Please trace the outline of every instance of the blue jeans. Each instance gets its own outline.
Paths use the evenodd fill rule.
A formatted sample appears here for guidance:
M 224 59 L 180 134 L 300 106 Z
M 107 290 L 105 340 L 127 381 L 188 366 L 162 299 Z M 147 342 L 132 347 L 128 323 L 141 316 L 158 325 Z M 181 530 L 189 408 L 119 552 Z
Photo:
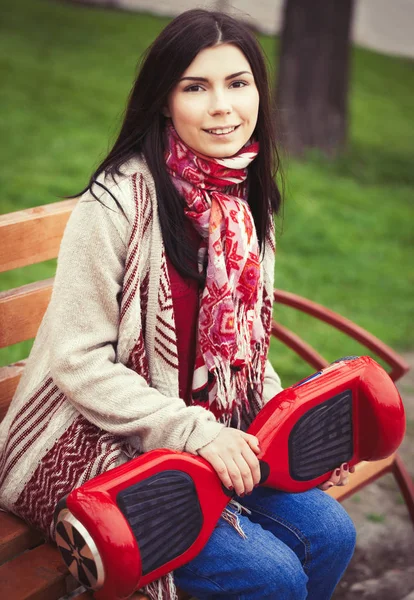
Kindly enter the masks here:
M 174 573 L 177 586 L 200 600 L 232 598 L 240 600 L 328 600 L 344 572 L 353 554 L 356 536 L 354 526 L 347 514 L 338 502 L 319 489 L 314 489 L 304 493 L 291 494 L 260 487 L 238 501 L 252 512 L 239 515 L 240 524 L 247 537 L 243 539 L 230 524 L 221 518 L 208 543 L 197 557 Z

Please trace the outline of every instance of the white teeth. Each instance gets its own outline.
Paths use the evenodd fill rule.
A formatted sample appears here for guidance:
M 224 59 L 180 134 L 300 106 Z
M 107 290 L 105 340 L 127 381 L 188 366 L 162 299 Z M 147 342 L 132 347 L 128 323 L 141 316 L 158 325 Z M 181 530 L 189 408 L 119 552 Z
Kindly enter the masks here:
M 208 130 L 209 133 L 216 134 L 227 134 L 232 132 L 237 128 L 235 127 L 229 127 L 231 128 L 219 129 L 214 129 Z

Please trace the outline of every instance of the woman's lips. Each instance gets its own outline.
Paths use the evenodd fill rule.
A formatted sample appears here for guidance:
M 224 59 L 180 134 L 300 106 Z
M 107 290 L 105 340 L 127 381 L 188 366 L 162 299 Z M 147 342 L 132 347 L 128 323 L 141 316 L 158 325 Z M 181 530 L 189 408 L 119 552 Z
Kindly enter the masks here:
M 224 137 L 230 135 L 235 131 L 237 130 L 240 125 L 235 125 L 237 126 L 230 126 L 219 128 L 218 127 L 210 129 L 205 129 L 204 131 L 209 134 L 218 137 Z

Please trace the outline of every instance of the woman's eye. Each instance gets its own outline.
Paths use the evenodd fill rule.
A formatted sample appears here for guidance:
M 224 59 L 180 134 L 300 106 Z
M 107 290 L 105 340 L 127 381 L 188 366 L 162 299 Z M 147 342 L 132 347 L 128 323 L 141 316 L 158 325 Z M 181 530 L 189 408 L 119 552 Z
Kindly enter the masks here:
M 245 87 L 247 84 L 248 86 L 247 82 L 240 80 L 232 82 L 231 86 L 234 87 L 238 88 L 241 87 Z
M 198 92 L 198 91 L 203 89 L 200 85 L 196 84 L 197 85 L 193 85 L 186 88 L 185 89 L 184 91 L 187 92 Z

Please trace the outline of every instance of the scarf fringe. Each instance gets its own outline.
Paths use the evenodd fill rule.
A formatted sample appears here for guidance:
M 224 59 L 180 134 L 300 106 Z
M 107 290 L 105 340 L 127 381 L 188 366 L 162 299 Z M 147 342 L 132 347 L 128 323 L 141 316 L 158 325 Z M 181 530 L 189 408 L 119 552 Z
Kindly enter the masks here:
M 213 400 L 225 416 L 226 420 L 230 420 L 236 413 L 245 410 L 249 411 L 249 405 L 250 399 L 248 393 L 248 388 L 256 391 L 261 395 L 263 387 L 263 377 L 265 365 L 265 354 L 266 344 L 263 342 L 256 342 L 255 346 L 252 350 L 251 356 L 243 368 L 245 370 L 235 371 L 227 367 L 219 357 L 214 357 L 214 365 L 212 370 L 215 377 L 215 385 Z
M 251 515 L 251 511 L 246 507 L 244 506 L 234 499 L 231 499 L 228 505 L 228 506 L 231 505 L 235 510 L 238 515 L 243 513 L 244 512 L 247 514 Z
M 240 524 L 238 514 L 235 513 L 228 508 L 226 507 L 221 515 L 223 519 L 224 520 L 230 524 L 243 539 L 247 539 L 247 537 Z
M 173 573 L 168 573 L 168 574 L 157 580 L 149 584 L 140 590 L 141 593 L 145 594 L 152 600 L 178 600 L 177 590 L 174 579 Z
M 242 505 L 238 501 L 231 499 L 229 503 L 222 513 L 221 517 L 232 526 L 243 539 L 247 539 L 247 535 L 245 533 L 242 528 L 239 520 L 239 516 L 244 512 L 250 515 L 251 511 Z

